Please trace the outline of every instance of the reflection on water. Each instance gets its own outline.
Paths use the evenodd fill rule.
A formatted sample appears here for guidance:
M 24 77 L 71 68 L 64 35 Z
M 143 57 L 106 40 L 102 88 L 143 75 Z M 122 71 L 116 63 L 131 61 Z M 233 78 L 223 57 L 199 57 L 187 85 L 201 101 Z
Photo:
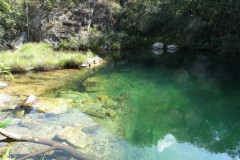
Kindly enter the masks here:
M 207 159 L 216 160 L 240 159 L 240 104 L 239 100 L 240 91 L 239 84 L 240 72 L 238 64 L 240 62 L 238 57 L 232 58 L 214 55 L 207 55 L 196 53 L 186 55 L 178 53 L 173 54 L 169 53 L 160 54 L 133 52 L 135 53 L 127 53 L 118 58 L 118 62 L 112 64 L 104 70 L 94 75 L 95 79 L 101 79 L 101 81 L 95 82 L 90 85 L 94 90 L 90 90 L 78 83 L 72 90 L 83 92 L 87 92 L 91 97 L 98 98 L 100 94 L 107 95 L 117 101 L 118 106 L 115 105 L 112 109 L 116 111 L 116 118 L 96 119 L 95 120 L 109 130 L 116 130 L 115 134 L 123 139 L 124 152 L 120 159 L 182 159 L 186 160 L 195 159 L 203 160 Z M 127 95 L 123 102 L 119 102 L 122 95 Z M 112 121 L 108 124 L 106 121 Z
M 177 142 L 175 137 L 171 134 L 167 134 L 164 138 L 158 141 L 158 146 L 157 144 L 158 148 L 158 151 L 161 152 L 162 152 L 167 148 L 171 146 Z

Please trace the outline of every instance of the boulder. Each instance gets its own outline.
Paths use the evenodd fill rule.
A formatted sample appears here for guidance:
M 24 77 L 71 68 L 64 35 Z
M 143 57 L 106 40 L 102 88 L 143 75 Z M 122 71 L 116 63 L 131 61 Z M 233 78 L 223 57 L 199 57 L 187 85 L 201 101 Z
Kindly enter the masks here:
M 164 45 L 165 44 L 161 42 L 157 42 L 153 44 L 152 47 L 153 50 L 158 50 L 163 49 Z
M 88 58 L 87 60 L 88 61 L 84 63 L 80 66 L 85 67 L 96 66 L 102 63 L 103 61 L 100 57 L 96 56 L 92 58 Z
M 60 133 L 58 133 L 56 137 L 62 140 L 64 140 L 73 145 L 78 147 L 83 148 L 87 146 L 89 144 L 93 143 L 94 139 L 89 136 L 81 130 L 81 129 L 68 126 L 68 127 L 65 128 L 60 131 Z
M 11 43 L 10 45 L 13 49 L 17 49 L 21 47 L 21 45 L 25 42 L 27 42 L 28 38 L 27 37 L 27 33 L 25 32 L 23 32 L 20 36 L 15 38 Z

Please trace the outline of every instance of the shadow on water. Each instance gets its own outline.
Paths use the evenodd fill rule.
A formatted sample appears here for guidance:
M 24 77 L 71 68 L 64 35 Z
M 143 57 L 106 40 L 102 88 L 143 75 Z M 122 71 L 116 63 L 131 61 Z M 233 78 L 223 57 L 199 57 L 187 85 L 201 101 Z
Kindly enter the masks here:
M 167 53 L 155 54 L 150 51 L 128 51 L 120 53 L 114 53 L 115 60 L 104 69 L 91 77 L 90 85 L 86 85 L 87 78 L 83 83 L 76 83 L 74 87 L 64 89 L 79 92 L 86 92 L 95 101 L 103 103 L 104 109 L 109 109 L 108 101 L 104 101 L 104 95 L 112 98 L 118 104 L 110 106 L 116 115 L 109 118 L 103 118 L 95 117 L 95 120 L 130 144 L 139 148 L 150 150 L 152 159 L 216 159 L 240 159 L 240 104 L 239 100 L 240 90 L 239 80 L 240 76 L 239 57 L 232 57 L 228 55 L 220 55 L 197 52 L 187 53 Z M 129 158 L 126 151 L 126 159 L 134 159 L 133 157 Z M 98 81 L 91 81 L 94 79 L 101 79 Z

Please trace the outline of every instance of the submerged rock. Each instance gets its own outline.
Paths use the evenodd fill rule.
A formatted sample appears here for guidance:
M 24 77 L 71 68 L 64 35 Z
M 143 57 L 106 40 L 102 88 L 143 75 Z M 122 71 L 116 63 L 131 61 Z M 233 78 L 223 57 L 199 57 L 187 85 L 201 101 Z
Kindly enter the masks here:
M 55 114 L 59 114 L 64 113 L 71 109 L 73 105 L 72 100 L 70 99 L 53 98 L 40 97 L 39 97 L 37 102 L 36 105 L 32 106 L 35 107 L 33 108 L 41 112 Z
M 85 113 L 91 116 L 103 119 L 104 118 L 106 118 L 105 113 L 106 112 L 100 112 L 97 110 L 96 110 L 89 109 L 85 111 Z
M 91 77 L 87 78 L 82 84 L 83 86 L 86 90 L 87 91 L 91 91 L 89 92 L 94 91 L 102 91 L 104 90 L 104 86 L 103 85 L 104 79 L 100 77 Z
M 96 101 L 97 102 L 102 102 L 105 106 L 105 107 L 109 108 L 107 107 L 115 107 L 119 104 L 117 102 L 112 99 L 112 98 L 105 94 L 99 94 L 98 96 L 97 94 Z
M 82 103 L 87 101 L 91 101 L 92 100 L 87 93 L 82 93 L 74 91 L 61 91 L 58 95 L 57 97 L 67 99 L 71 99 L 76 103 Z
M 80 129 L 79 128 L 69 127 L 71 126 L 67 127 L 60 131 L 60 133 L 58 133 L 56 137 L 63 140 L 67 141 L 69 143 L 78 147 L 84 148 L 85 147 L 89 144 L 93 143 L 94 140 Z
M 116 117 L 117 112 L 112 109 L 109 108 L 107 112 L 106 111 L 107 116 L 111 117 L 112 118 Z

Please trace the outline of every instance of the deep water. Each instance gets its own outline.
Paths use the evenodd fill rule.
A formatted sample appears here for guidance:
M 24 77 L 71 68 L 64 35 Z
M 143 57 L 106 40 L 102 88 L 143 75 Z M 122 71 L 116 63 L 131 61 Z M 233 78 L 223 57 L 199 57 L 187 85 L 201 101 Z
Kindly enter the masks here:
M 124 151 L 119 159 L 138 159 L 189 160 L 195 159 L 204 160 L 221 160 L 240 159 L 240 103 L 239 99 L 240 93 L 240 60 L 238 56 L 221 55 L 197 52 L 189 53 L 165 53 L 157 55 L 149 51 L 131 51 L 133 52 L 116 53 L 115 59 L 106 68 L 91 77 L 97 77 L 102 80 L 96 85 L 100 86 L 101 90 L 89 91 L 82 85 L 81 81 L 70 87 L 64 90 L 72 90 L 80 92 L 86 92 L 91 97 L 96 97 L 97 94 L 102 93 L 110 96 L 117 101 L 121 101 L 120 97 L 124 94 L 125 98 L 121 106 L 113 108 L 117 113 L 118 121 L 113 118 L 99 119 L 99 123 L 111 131 L 115 129 L 120 131 L 112 132 L 117 136 L 121 138 Z M 97 123 L 99 118 L 94 118 Z M 110 125 L 106 122 L 111 121 Z M 113 124 L 118 127 L 110 126 Z

